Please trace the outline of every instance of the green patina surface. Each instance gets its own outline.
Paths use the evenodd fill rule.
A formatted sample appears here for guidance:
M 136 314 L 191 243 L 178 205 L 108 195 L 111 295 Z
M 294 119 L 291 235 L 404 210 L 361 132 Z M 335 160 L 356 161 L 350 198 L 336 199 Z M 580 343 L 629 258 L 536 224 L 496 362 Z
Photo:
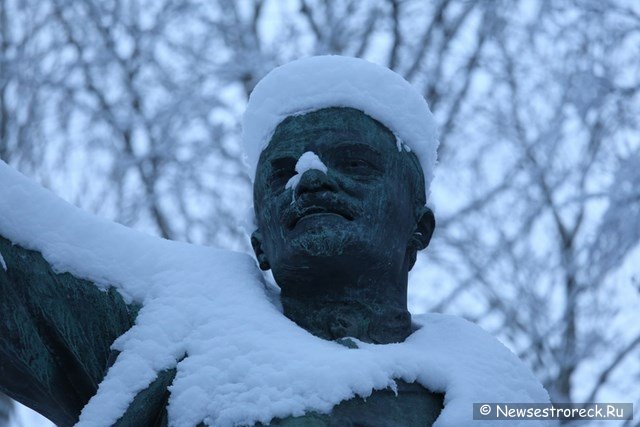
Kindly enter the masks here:
M 39 253 L 15 245 L 0 236 L 0 250 L 8 270 L 0 269 L 0 390 L 47 417 L 59 426 L 70 426 L 76 423 L 83 407 L 95 393 L 106 372 L 118 355 L 109 349 L 114 340 L 133 326 L 138 310 L 137 306 L 125 304 L 122 297 L 112 288 L 104 292 L 89 281 L 79 279 L 67 273 L 56 274 Z M 161 373 L 156 381 L 138 396 L 117 425 L 122 426 L 153 426 L 166 424 L 166 403 L 168 396 L 167 388 L 175 375 L 175 369 Z
M 8 240 L 0 237 L 0 251 L 7 265 L 7 270 L 0 269 L 0 388 L 9 395 L 46 416 L 60 426 L 72 425 L 76 421 L 81 409 L 95 392 L 113 356 L 109 348 L 113 341 L 132 326 L 136 313 L 135 307 L 127 307 L 121 297 L 113 289 L 103 292 L 90 282 L 78 279 L 69 274 L 56 274 L 40 254 L 11 244 Z

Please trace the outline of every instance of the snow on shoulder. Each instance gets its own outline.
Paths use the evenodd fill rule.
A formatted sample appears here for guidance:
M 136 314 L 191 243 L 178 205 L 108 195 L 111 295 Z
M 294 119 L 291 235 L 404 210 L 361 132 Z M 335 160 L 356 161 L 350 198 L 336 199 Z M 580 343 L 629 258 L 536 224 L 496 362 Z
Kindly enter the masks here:
M 170 426 L 190 427 L 202 421 L 215 426 L 251 425 L 257 422 L 267 423 L 275 417 L 299 416 L 309 411 L 328 412 L 339 402 L 357 396 L 368 397 L 374 389 L 394 387 L 394 380 L 416 381 L 433 391 L 445 393 L 445 406 L 435 425 L 441 427 L 471 425 L 473 402 L 548 402 L 548 395 L 531 373 L 509 350 L 480 328 L 459 318 L 435 314 L 418 317 L 422 327 L 402 343 L 385 345 L 360 344 L 356 350 L 313 336 L 290 321 L 270 302 L 254 260 L 243 254 L 169 241 L 149 236 L 94 217 L 68 204 L 0 162 L 0 234 L 14 243 L 40 252 L 56 270 L 94 281 L 101 287 L 115 286 L 129 302 L 134 300 L 143 304 L 134 326 L 112 344 L 121 353 L 81 415 L 78 426 L 110 426 L 121 417 L 138 392 L 146 388 L 162 370 L 177 367 L 177 375 L 170 389 L 168 409 Z M 509 424 L 526 426 L 547 425 L 541 421 L 523 421 Z M 494 425 L 491 421 L 473 421 L 473 426 Z
M 243 120 L 243 142 L 251 177 L 254 178 L 260 154 L 268 144 L 278 124 L 287 117 L 330 107 L 350 107 L 360 110 L 380 122 L 392 131 L 398 140 L 398 147 L 413 151 L 419 159 L 425 175 L 425 188 L 428 195 L 436 160 L 436 152 L 438 144 L 435 120 L 424 98 L 401 76 L 385 67 L 357 58 L 328 55 L 305 58 L 294 61 L 274 69 L 259 82 L 251 94 Z

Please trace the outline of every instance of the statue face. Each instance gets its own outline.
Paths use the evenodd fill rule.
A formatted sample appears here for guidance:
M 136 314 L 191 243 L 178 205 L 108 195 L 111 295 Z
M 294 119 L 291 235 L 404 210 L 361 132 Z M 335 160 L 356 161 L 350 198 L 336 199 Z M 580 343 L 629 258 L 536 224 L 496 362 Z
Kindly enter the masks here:
M 409 243 L 416 232 L 423 207 L 416 203 L 415 196 L 416 177 L 422 179 L 416 162 L 404 151 L 398 152 L 395 137 L 386 127 L 358 110 L 347 108 L 328 108 L 303 115 L 289 117 L 278 126 L 268 147 L 262 152 L 257 169 L 254 187 L 254 201 L 258 229 L 252 240 L 262 268 L 272 268 L 276 280 L 281 286 L 295 276 L 296 282 L 304 282 L 304 272 L 319 268 L 328 273 L 347 270 L 356 273 L 360 270 L 372 271 L 393 268 L 409 270 L 413 263 L 407 267 L 407 253 Z M 326 174 L 318 170 L 309 170 L 302 174 L 295 190 L 284 188 L 294 174 L 296 162 L 307 151 L 314 152 L 328 168 Z M 430 238 L 432 229 L 425 233 Z

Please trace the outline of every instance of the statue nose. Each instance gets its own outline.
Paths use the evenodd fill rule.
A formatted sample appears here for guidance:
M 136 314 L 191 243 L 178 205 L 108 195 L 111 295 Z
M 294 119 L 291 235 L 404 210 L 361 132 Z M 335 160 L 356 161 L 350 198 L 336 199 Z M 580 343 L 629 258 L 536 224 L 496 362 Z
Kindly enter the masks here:
M 312 169 L 305 172 L 301 177 L 296 189 L 296 198 L 305 193 L 313 193 L 325 191 L 329 191 L 334 192 L 338 190 L 333 180 L 328 175 L 321 171 L 316 169 Z

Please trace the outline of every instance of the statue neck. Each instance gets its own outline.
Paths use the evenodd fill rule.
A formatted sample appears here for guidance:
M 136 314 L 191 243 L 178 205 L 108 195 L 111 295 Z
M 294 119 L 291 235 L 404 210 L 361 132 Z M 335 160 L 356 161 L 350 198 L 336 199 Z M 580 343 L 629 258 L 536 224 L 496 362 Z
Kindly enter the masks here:
M 364 342 L 382 344 L 404 341 L 411 333 L 411 316 L 407 309 L 407 270 L 391 277 L 383 272 L 372 269 L 366 275 L 361 271 L 356 277 L 324 269 L 324 274 L 312 274 L 296 275 L 298 279 L 294 282 L 289 281 L 281 284 L 281 300 L 285 316 L 312 334 L 325 339 L 332 340 L 348 337 L 352 337 Z
M 322 300 L 310 299 L 298 299 L 281 295 L 281 300 L 285 316 L 312 334 L 327 340 L 334 340 L 348 337 L 352 337 L 364 342 L 382 344 L 404 341 L 411 333 L 411 316 L 406 308 L 352 300 L 333 301 L 326 299 Z

